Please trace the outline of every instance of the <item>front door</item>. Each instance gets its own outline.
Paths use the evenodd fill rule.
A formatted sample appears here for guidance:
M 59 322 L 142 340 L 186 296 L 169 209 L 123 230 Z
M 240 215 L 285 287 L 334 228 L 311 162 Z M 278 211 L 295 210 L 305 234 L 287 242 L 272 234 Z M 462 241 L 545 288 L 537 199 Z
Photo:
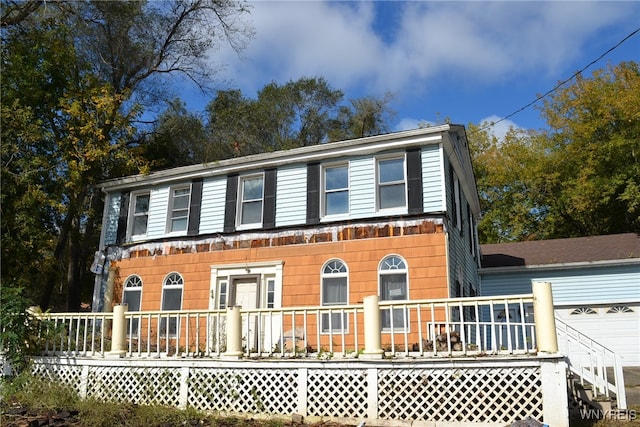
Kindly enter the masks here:
M 231 297 L 229 302 L 229 306 L 240 306 L 242 312 L 255 309 L 259 307 L 259 277 L 254 276 L 250 277 L 246 277 L 232 278 L 231 283 Z M 242 333 L 243 343 L 249 352 L 253 352 L 257 351 L 257 322 L 258 318 L 257 314 L 243 314 L 242 319 Z

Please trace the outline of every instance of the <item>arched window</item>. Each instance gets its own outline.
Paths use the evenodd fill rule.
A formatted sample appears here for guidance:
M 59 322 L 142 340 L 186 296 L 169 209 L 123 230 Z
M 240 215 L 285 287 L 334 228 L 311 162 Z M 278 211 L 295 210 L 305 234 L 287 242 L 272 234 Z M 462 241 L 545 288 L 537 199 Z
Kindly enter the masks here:
M 161 311 L 174 311 L 181 310 L 182 306 L 182 296 L 184 284 L 184 281 L 182 277 L 179 273 L 174 272 L 167 275 L 163 283 L 163 288 L 161 306 Z M 169 333 L 171 335 L 175 335 L 178 329 L 178 320 L 177 316 L 172 317 L 168 316 L 162 318 L 160 326 L 160 333 L 163 334 Z M 169 317 L 168 330 L 167 329 L 167 317 Z
M 133 275 L 128 277 L 125 282 L 123 290 L 122 303 L 128 305 L 127 312 L 135 312 L 140 311 L 141 304 L 142 280 L 138 275 Z M 127 334 L 137 335 L 139 331 L 139 324 L 138 319 L 133 319 L 127 322 Z
M 346 264 L 340 260 L 335 259 L 329 261 L 323 266 L 321 274 L 321 305 L 328 306 L 344 305 L 348 304 L 348 272 Z M 339 312 L 323 313 L 322 318 L 322 332 L 331 333 L 346 331 L 348 317 L 346 313 Z
M 385 301 L 408 300 L 408 290 L 407 265 L 403 258 L 397 255 L 391 255 L 386 257 L 380 262 L 379 269 L 379 284 L 380 300 Z M 381 311 L 382 323 L 382 328 L 389 330 L 404 330 L 406 313 L 401 307 Z

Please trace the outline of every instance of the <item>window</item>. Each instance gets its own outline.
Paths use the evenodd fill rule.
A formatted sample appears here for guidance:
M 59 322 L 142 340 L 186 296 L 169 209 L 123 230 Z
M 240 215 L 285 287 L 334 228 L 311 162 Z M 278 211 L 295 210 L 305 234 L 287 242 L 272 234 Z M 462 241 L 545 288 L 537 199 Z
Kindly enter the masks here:
M 346 214 L 349 210 L 349 189 L 348 166 L 344 165 L 324 167 L 323 180 L 324 190 L 323 203 L 324 215 L 329 215 Z
M 143 193 L 133 194 L 133 201 L 130 216 L 130 236 L 134 237 L 137 236 L 144 236 L 147 232 L 147 228 L 149 212 L 150 193 L 148 192 Z
M 141 305 L 142 279 L 136 275 L 131 275 L 125 282 L 123 292 L 122 303 L 128 305 L 127 312 L 135 312 L 140 311 Z M 138 335 L 139 331 L 139 319 L 129 319 L 126 326 L 127 330 L 127 334 Z
M 239 221 L 240 225 L 262 224 L 263 200 L 263 195 L 264 179 L 263 175 L 254 176 L 242 177 L 240 183 L 240 192 Z
M 170 273 L 165 279 L 163 283 L 163 287 L 161 309 L 163 311 L 174 311 L 181 310 L 182 306 L 182 295 L 184 283 L 182 276 L 178 273 Z M 176 335 L 178 328 L 178 316 L 165 316 L 161 318 L 160 329 L 160 333 L 163 334 Z
M 615 306 L 608 309 L 606 313 L 610 314 L 617 313 L 630 313 L 634 312 L 632 309 L 626 306 Z
M 404 161 L 404 157 L 399 158 L 381 159 L 377 161 L 377 197 L 378 209 L 386 209 L 404 207 L 406 206 L 406 186 Z
M 266 300 L 266 308 L 274 308 L 275 306 L 275 279 L 273 278 L 269 278 L 268 280 L 267 278 Z
M 579 307 L 570 312 L 570 315 L 576 315 L 593 314 L 597 314 L 597 311 L 589 307 Z
M 380 297 L 381 301 L 408 300 L 407 272 L 407 267 L 405 262 L 400 256 L 392 255 L 383 259 L 380 264 L 379 269 Z M 401 307 L 381 311 L 382 323 L 382 328 L 390 331 L 393 326 L 393 330 L 404 330 L 405 326 L 405 310 Z
M 227 305 L 228 295 L 228 282 L 226 281 L 221 281 L 219 285 L 219 290 L 218 309 L 222 310 L 226 309 Z
M 189 212 L 190 196 L 191 189 L 189 185 L 185 187 L 177 187 L 171 189 L 169 205 L 168 222 L 168 232 L 181 232 L 187 230 Z
M 321 304 L 324 306 L 329 306 L 344 305 L 348 303 L 348 271 L 346 266 L 341 260 L 331 260 L 326 263 L 322 269 L 321 296 L 322 299 Z M 331 333 L 341 332 L 347 330 L 347 314 L 340 312 L 322 313 L 322 332 Z

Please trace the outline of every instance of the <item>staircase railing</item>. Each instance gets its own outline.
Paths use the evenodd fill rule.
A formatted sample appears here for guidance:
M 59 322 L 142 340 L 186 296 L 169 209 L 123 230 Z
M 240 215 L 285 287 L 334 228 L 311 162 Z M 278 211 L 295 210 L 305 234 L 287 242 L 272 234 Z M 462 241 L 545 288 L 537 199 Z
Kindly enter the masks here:
M 577 376 L 582 386 L 586 383 L 591 385 L 595 400 L 599 397 L 611 398 L 611 392 L 615 395 L 618 409 L 622 410 L 627 409 L 625 387 L 622 367 L 620 357 L 613 351 L 556 317 L 556 327 L 560 349 L 567 357 L 570 371 Z M 614 378 L 610 378 L 610 368 Z

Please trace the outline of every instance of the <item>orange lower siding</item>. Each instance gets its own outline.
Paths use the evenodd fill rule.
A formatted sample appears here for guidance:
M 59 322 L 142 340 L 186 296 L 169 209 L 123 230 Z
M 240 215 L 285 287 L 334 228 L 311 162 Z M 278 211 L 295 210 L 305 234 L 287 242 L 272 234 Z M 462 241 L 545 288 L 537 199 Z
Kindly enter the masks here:
M 378 265 L 381 259 L 390 254 L 401 255 L 409 266 L 409 299 L 448 298 L 447 269 L 444 232 L 437 233 L 375 238 L 334 242 L 240 249 L 230 249 L 218 251 L 151 256 L 123 259 L 115 263 L 117 274 L 113 300 L 120 303 L 122 296 L 122 285 L 128 276 L 136 274 L 142 278 L 143 284 L 141 310 L 160 310 L 162 283 L 168 273 L 177 272 L 184 277 L 183 310 L 209 309 L 212 266 L 233 264 L 252 263 L 263 261 L 283 261 L 282 307 L 320 306 L 320 274 L 323 264 L 330 259 L 339 258 L 345 262 L 349 270 L 349 304 L 361 303 L 365 296 L 378 294 Z

